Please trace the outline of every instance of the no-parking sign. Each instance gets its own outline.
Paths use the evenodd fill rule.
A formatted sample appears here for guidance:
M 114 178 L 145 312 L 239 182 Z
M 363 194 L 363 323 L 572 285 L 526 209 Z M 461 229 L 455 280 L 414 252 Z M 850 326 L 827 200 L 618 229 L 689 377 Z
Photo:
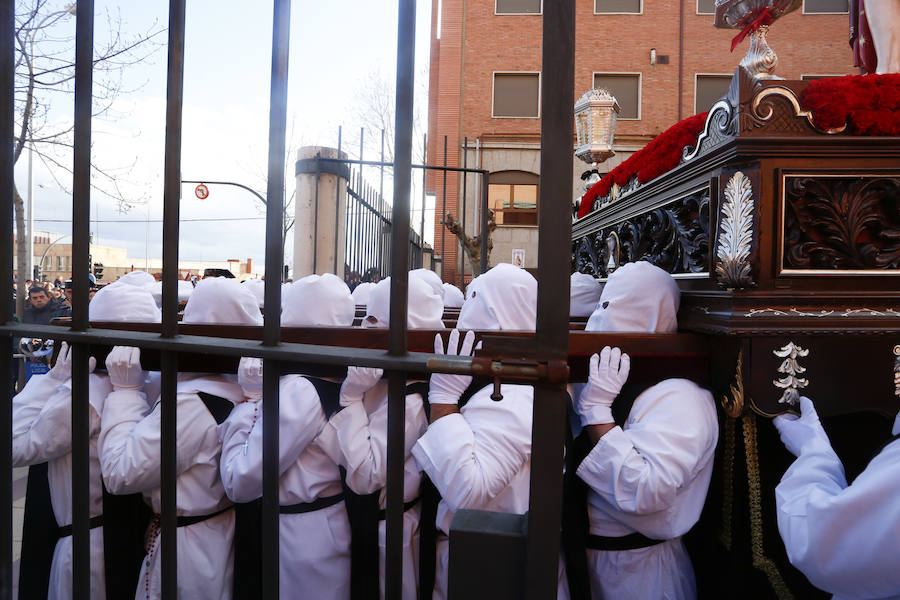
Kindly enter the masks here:
M 198 184 L 195 189 L 195 194 L 197 198 L 201 200 L 205 200 L 209 195 L 209 190 L 207 186 L 203 184 Z

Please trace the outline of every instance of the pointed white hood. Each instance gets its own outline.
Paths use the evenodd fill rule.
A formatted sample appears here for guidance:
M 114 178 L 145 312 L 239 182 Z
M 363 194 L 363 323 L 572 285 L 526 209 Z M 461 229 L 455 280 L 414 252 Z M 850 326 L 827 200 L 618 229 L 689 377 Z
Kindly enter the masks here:
M 536 324 L 537 280 L 525 270 L 506 263 L 501 263 L 472 281 L 466 291 L 469 295 L 461 309 L 457 325 L 459 330 L 514 330 L 535 331 Z
M 101 321 L 110 322 L 140 322 L 159 323 L 161 319 L 161 313 L 151 293 L 148 288 L 133 283 L 123 282 L 121 280 L 102 287 L 94 296 L 89 305 L 89 320 L 97 322 Z
M 603 287 L 593 276 L 578 272 L 571 274 L 570 293 L 570 316 L 579 317 L 587 317 L 591 315 L 598 306 Z
M 375 286 L 375 284 L 370 282 L 361 282 L 353 289 L 352 295 L 355 305 L 362 306 L 366 306 L 371 291 Z
M 443 283 L 444 295 L 444 304 L 445 308 L 460 308 L 463 304 L 465 298 L 462 292 L 455 286 L 449 283 Z
M 443 303 L 432 287 L 420 278 L 411 276 L 408 280 L 408 310 L 407 327 L 413 329 L 442 329 L 444 326 L 441 320 L 443 313 Z M 387 277 L 372 288 L 367 305 L 367 315 L 363 322 L 364 327 L 388 327 L 390 314 L 390 286 L 391 278 Z
M 677 332 L 677 313 L 680 301 L 680 291 L 676 282 L 669 273 L 645 261 L 624 264 L 610 275 L 603 289 L 599 304 L 591 316 L 586 326 L 586 331 L 609 332 L 628 332 L 673 333 Z
M 262 325 L 263 319 L 254 296 L 248 289 L 235 279 L 217 277 L 203 279 L 198 283 L 188 301 L 184 312 L 183 323 L 188 324 L 224 324 L 247 325 Z
M 427 283 L 431 287 L 435 294 L 439 296 L 443 303 L 444 297 L 444 289 L 442 280 L 435 272 L 429 269 L 420 268 L 420 269 L 411 270 L 409 274 L 410 278 L 415 277 L 420 279 Z
M 282 325 L 294 327 L 327 326 L 351 326 L 355 315 L 355 305 L 348 286 L 337 276 L 328 273 L 321 275 L 310 275 L 295 282 L 285 290 L 282 300 Z

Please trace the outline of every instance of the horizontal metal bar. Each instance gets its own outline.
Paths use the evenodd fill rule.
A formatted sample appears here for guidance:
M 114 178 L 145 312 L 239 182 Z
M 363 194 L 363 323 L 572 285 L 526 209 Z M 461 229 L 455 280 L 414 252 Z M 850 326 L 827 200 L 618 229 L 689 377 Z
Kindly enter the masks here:
M 489 170 L 457 167 L 412 164 L 411 169 L 420 169 L 455 172 L 465 172 L 472 173 L 489 174 Z M 346 159 L 319 157 L 316 159 L 322 162 L 329 162 L 355 164 L 367 166 L 374 166 L 393 167 L 395 163 L 376 161 L 366 161 L 354 159 Z

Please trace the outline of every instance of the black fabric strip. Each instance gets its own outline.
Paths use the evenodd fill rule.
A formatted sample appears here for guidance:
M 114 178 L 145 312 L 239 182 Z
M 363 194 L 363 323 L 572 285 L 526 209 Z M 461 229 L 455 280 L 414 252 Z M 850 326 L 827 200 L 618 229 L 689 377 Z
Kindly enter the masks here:
M 198 390 L 197 395 L 203 402 L 209 412 L 213 417 L 217 424 L 222 424 L 226 419 L 234 407 L 234 405 L 230 400 Z
M 421 497 L 417 497 L 410 501 L 404 503 L 403 511 L 406 512 L 415 506 L 419 501 Z M 386 510 L 378 510 L 378 520 L 382 521 L 386 520 Z
M 667 540 L 658 540 L 646 537 L 642 534 L 637 532 L 619 537 L 611 537 L 594 535 L 592 534 L 587 536 L 587 548 L 595 550 L 608 551 L 618 551 L 631 550 L 649 547 L 662 543 Z
M 184 527 L 196 524 L 210 519 L 233 509 L 235 505 L 231 505 L 213 513 L 205 515 L 193 516 L 178 516 L 176 520 L 176 527 Z
M 320 510 L 341 502 L 344 498 L 343 492 L 332 496 L 322 497 L 308 503 L 301 503 L 279 507 L 279 514 L 300 514 Z
M 65 537 L 72 536 L 73 532 L 73 525 L 69 524 L 58 528 L 58 537 L 61 538 Z M 99 515 L 94 517 L 90 518 L 89 523 L 89 528 L 94 529 L 103 525 L 103 515 Z

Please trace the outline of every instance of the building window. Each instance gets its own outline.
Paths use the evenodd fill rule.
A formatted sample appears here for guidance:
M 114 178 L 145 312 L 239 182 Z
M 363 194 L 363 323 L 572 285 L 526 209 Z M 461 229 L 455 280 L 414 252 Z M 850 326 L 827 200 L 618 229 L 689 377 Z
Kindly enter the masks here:
M 816 80 L 821 79 L 834 78 L 843 77 L 846 75 L 840 74 L 801 74 L 801 80 L 808 81 Z
M 60 271 L 64 271 L 65 269 L 65 257 L 63 256 L 57 256 L 57 270 Z
M 642 14 L 642 0 L 595 0 L 594 14 Z
M 539 177 L 535 174 L 522 171 L 503 171 L 491 174 L 488 189 L 488 199 L 489 205 L 493 211 L 497 225 L 518 226 L 536 226 L 538 222 L 537 210 Z
M 849 4 L 848 0 L 803 0 L 803 14 L 845 14 L 849 13 Z
M 627 119 L 636 120 L 641 118 L 641 76 L 638 72 L 633 74 L 625 73 L 594 73 L 593 88 L 605 88 L 614 95 L 620 107 L 618 119 Z
M 540 73 L 495 73 L 493 85 L 493 117 L 506 117 L 535 118 L 539 117 L 539 103 Z
M 495 0 L 495 14 L 541 14 L 542 10 L 542 0 Z
M 699 14 L 715 14 L 715 0 L 697 0 L 696 13 Z
M 696 75 L 695 82 L 695 106 L 694 110 L 695 114 L 707 111 L 711 108 L 714 103 L 727 94 L 732 79 L 732 75 L 719 75 L 707 74 L 705 75 Z

